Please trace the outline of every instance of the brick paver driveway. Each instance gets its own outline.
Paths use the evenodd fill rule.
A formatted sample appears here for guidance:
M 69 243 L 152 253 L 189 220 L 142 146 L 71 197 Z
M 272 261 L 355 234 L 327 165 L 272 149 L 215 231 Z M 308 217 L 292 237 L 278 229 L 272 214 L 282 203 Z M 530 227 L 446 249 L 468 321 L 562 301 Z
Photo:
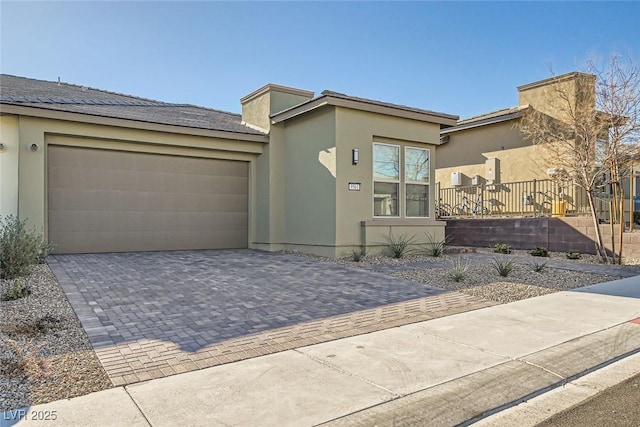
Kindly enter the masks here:
M 450 310 L 462 305 L 486 303 L 458 293 L 446 293 L 441 289 L 384 275 L 291 255 L 249 250 L 200 251 L 63 255 L 50 256 L 49 264 L 79 317 L 100 360 L 115 385 L 144 380 L 350 335 L 435 316 L 427 313 L 439 307 Z

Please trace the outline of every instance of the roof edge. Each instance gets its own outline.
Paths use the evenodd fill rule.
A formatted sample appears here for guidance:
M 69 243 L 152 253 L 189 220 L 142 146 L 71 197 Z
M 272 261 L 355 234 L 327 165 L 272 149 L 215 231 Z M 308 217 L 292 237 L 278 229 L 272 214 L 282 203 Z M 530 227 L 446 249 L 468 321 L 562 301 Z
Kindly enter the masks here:
M 14 115 L 59 120 L 72 121 L 91 124 L 103 124 L 120 127 L 153 131 L 159 131 L 158 126 L 169 132 L 181 134 L 231 139 L 252 142 L 257 142 L 268 143 L 269 138 L 267 134 L 246 133 L 227 130 L 212 129 L 187 126 L 149 121 L 121 118 L 81 112 L 72 112 L 25 105 L 3 103 L 0 106 L 0 115 Z
M 522 117 L 524 108 L 525 109 L 529 107 L 526 107 L 507 114 L 502 115 L 465 123 L 451 127 L 443 129 L 440 132 L 441 135 L 446 135 L 454 132 L 471 129 L 492 124 L 500 123 L 517 119 Z
M 407 107 L 375 101 L 369 101 L 362 99 L 354 99 L 346 95 L 329 93 L 294 106 L 279 112 L 275 113 L 270 116 L 274 124 L 281 122 L 300 115 L 321 107 L 327 105 L 349 108 L 370 112 L 423 121 L 427 121 L 439 124 L 452 125 L 451 121 L 455 121 L 459 118 L 458 116 Z
M 314 92 L 306 90 L 291 87 L 269 83 L 241 98 L 240 101 L 242 105 L 249 101 L 270 91 L 274 91 L 297 95 L 309 98 L 313 98 Z
M 558 82 L 571 79 L 580 76 L 584 76 L 589 77 L 594 79 L 597 77 L 592 74 L 575 71 L 556 76 L 530 83 L 516 87 L 519 92 L 537 87 L 546 85 L 550 83 Z

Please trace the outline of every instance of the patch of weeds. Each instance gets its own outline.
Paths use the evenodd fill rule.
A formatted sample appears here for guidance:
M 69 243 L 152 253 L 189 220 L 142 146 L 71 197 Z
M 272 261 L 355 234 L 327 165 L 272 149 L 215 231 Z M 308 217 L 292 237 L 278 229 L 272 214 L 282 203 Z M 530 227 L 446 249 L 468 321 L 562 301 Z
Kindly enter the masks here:
M 46 342 L 37 343 L 33 338 L 24 343 L 9 339 L 7 342 L 8 346 L 15 356 L 16 357 L 15 368 L 19 371 L 30 377 L 36 377 L 45 376 L 49 374 L 50 367 L 45 358 L 40 355 L 42 349 L 46 344 Z
M 363 258 L 366 257 L 368 251 L 367 250 L 366 246 L 362 246 L 358 249 L 353 249 L 352 254 L 352 259 L 354 262 L 358 262 L 362 261 Z
M 509 276 L 515 267 L 515 261 L 512 259 L 508 259 L 493 257 L 491 262 L 491 266 L 497 271 L 500 276 L 505 277 Z
M 434 236 L 427 232 L 425 235 L 427 244 L 426 242 L 425 246 L 427 251 L 431 256 L 435 257 L 439 257 L 445 254 L 448 245 L 450 240 L 449 236 L 448 236 L 441 240 L 436 240 Z
M 510 254 L 512 251 L 512 249 L 508 244 L 504 243 L 499 243 L 494 246 L 494 253 Z
M 545 269 L 547 264 L 546 262 L 539 263 L 534 261 L 531 265 L 533 271 L 536 272 L 540 273 L 544 272 Z
M 0 219 L 0 277 L 7 279 L 11 279 L 28 275 L 34 265 L 43 262 L 47 255 L 52 251 L 53 247 L 41 234 L 32 229 L 27 228 L 27 220 L 22 220 L 12 215 Z
M 462 257 L 458 257 L 452 261 L 452 265 L 448 272 L 449 277 L 454 281 L 457 282 L 463 281 L 467 276 L 467 273 L 471 262 L 467 259 L 464 261 Z
M 548 257 L 548 253 L 549 253 L 548 249 L 543 247 L 536 247 L 536 248 L 530 251 L 530 253 L 532 256 L 541 257 Z
M 415 241 L 415 236 L 408 237 L 405 235 L 401 235 L 396 238 L 393 234 L 391 226 L 389 229 L 389 234 L 385 237 L 386 243 L 385 245 L 387 253 L 394 258 L 401 258 L 406 255 L 414 251 L 411 246 Z
M 568 252 L 566 255 L 567 259 L 573 260 L 577 260 L 581 258 L 581 253 L 577 252 Z
M 14 337 L 21 336 L 34 337 L 46 334 L 51 331 L 59 329 L 63 319 L 48 314 L 38 319 L 28 319 L 19 323 L 15 323 L 1 328 L 2 332 Z
M 11 285 L 10 284 L 1 297 L 1 301 L 11 301 L 27 297 L 31 294 L 31 287 L 26 279 L 15 279 Z

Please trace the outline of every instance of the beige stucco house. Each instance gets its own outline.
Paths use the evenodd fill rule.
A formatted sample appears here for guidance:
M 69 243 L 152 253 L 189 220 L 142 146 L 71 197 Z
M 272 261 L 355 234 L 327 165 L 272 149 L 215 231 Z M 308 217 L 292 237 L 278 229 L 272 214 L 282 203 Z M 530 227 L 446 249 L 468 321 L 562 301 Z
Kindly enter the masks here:
M 517 87 L 519 97 L 517 106 L 458 121 L 455 126 L 445 128 L 440 132 L 443 145 L 439 147 L 436 180 L 444 188 L 460 185 L 472 185 L 472 181 L 482 183 L 490 182 L 497 183 L 524 181 L 535 179 L 550 179 L 548 171 L 555 167 L 553 160 L 544 151 L 543 147 L 536 146 L 523 138 L 517 126 L 519 120 L 527 109 L 532 108 L 560 120 L 558 113 L 559 108 L 558 89 L 563 93 L 575 92 L 575 87 L 590 87 L 595 96 L 595 75 L 573 72 Z
M 436 149 L 440 144 L 440 129 L 457 124 L 457 116 L 327 92 L 315 97 L 312 92 L 270 84 L 242 98 L 242 115 L 184 104 L 167 103 L 64 83 L 1 75 L 0 85 L 0 215 L 17 215 L 43 231 L 62 253 L 233 248 L 255 248 L 269 250 L 296 250 L 334 257 L 348 255 L 357 246 L 379 247 L 388 233 L 422 236 L 428 231 L 436 240 L 444 237 L 444 223 L 434 219 Z
M 566 110 L 566 96 L 574 106 L 578 103 L 586 108 L 595 108 L 595 75 L 573 72 L 517 87 L 519 105 L 458 121 L 455 126 L 441 129 L 441 145 L 438 149 L 436 180 L 440 189 L 441 205 L 450 209 L 442 209 L 444 216 L 451 212 L 454 216 L 466 202 L 475 213 L 494 215 L 508 214 L 531 215 L 559 213 L 581 214 L 588 211 L 587 195 L 582 189 L 569 183 L 552 180 L 558 169 L 557 160 L 545 146 L 535 145 L 521 134 L 518 125 L 522 117 L 530 110 L 536 110 L 555 120 L 561 121 Z

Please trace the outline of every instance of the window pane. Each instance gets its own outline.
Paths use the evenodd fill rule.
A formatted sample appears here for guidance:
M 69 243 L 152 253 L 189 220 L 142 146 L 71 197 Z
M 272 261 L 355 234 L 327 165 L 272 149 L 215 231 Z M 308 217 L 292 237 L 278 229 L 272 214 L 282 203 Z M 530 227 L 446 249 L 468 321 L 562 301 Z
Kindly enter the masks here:
M 374 216 L 398 216 L 398 190 L 399 184 L 394 183 L 374 182 Z
M 374 180 L 399 180 L 399 147 L 379 144 L 373 144 L 373 153 L 374 163 L 373 167 L 374 171 Z
M 429 150 L 425 149 L 413 148 L 407 147 L 405 151 L 405 180 L 413 182 L 422 182 L 429 183 Z
M 410 184 L 406 184 L 406 217 L 429 217 L 429 185 Z

